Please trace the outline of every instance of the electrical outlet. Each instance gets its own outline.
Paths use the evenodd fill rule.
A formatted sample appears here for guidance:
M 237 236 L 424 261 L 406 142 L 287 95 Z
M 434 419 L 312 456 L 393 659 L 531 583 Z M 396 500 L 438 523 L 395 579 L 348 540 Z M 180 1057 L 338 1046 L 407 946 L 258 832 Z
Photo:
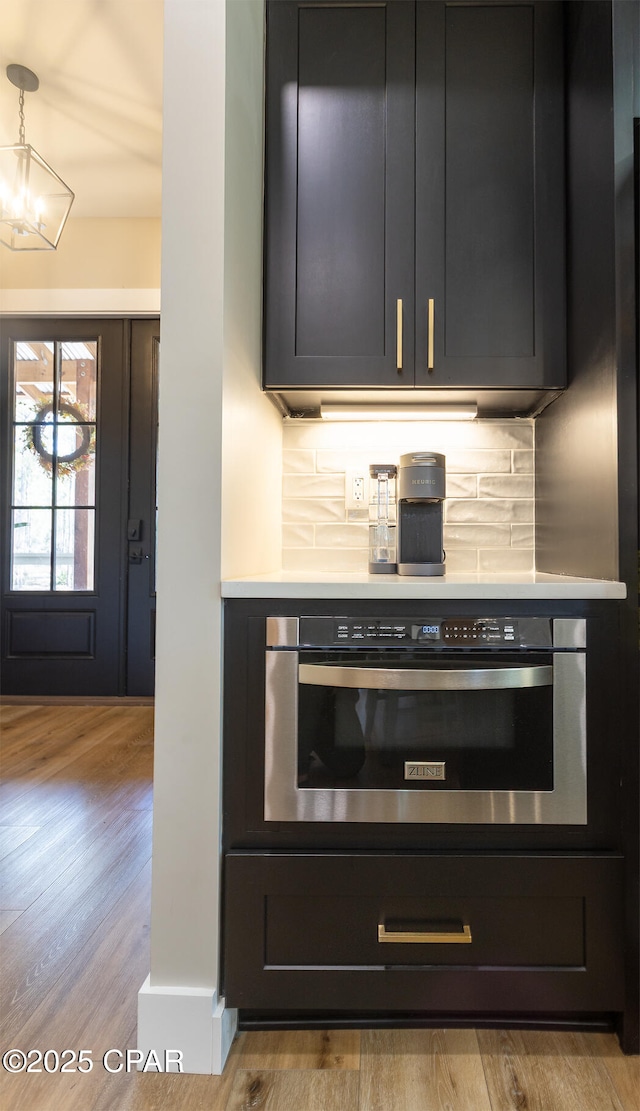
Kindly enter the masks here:
M 354 468 L 348 468 L 345 473 L 345 506 L 348 511 L 361 511 L 364 513 L 367 509 L 367 476 L 362 469 Z

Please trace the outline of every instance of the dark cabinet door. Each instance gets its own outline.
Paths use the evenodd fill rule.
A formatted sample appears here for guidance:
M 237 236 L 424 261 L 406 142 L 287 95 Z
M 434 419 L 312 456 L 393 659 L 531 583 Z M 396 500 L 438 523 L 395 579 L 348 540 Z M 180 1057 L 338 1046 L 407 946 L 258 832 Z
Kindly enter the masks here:
M 413 386 L 414 99 L 415 79 L 414 42 L 415 9 L 412 0 L 344 5 L 279 1 L 268 6 L 265 316 L 265 387 L 297 386 Z
M 516 0 L 512 3 L 390 0 L 385 4 L 272 1 L 268 7 L 265 265 L 265 387 L 561 388 L 565 384 L 564 291 L 562 15 L 560 3 Z
M 565 380 L 564 349 L 563 105 L 561 6 L 555 3 L 463 4 L 417 0 L 416 15 L 416 385 L 420 387 L 561 387 Z

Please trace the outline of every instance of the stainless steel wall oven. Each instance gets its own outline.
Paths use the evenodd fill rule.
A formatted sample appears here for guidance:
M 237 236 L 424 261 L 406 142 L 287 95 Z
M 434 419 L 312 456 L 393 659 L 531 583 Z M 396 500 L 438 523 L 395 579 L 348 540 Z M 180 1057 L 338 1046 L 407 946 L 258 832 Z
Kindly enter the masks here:
M 584 825 L 587 820 L 586 699 L 586 620 L 536 617 L 432 617 L 425 606 L 420 617 L 268 617 L 266 621 L 265 667 L 264 815 L 266 822 L 307 823 L 421 823 L 493 825 Z
M 617 803 L 621 773 L 616 683 L 618 615 L 608 602 L 514 601 L 496 599 L 438 600 L 232 599 L 225 603 L 224 840 L 225 849 L 482 850 L 610 851 L 619 845 L 621 816 Z

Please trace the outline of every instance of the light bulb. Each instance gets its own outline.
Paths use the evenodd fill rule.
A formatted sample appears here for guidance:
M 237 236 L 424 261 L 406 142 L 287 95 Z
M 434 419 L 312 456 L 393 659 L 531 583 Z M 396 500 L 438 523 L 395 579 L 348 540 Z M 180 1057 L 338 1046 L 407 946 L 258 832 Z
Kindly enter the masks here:
M 22 189 L 13 195 L 11 202 L 11 213 L 14 218 L 22 218 L 24 213 L 25 201 L 24 189 Z

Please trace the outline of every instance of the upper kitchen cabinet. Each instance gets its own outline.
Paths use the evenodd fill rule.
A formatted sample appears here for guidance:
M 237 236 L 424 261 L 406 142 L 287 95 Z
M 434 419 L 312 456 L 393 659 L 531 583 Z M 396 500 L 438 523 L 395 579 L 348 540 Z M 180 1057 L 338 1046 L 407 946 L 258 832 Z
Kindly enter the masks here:
M 385 3 L 269 0 L 267 34 L 267 120 L 265 258 L 265 388 L 558 389 L 565 385 L 563 61 L 562 5 L 551 0 L 513 0 L 509 3 L 389 0 Z
M 447 4 L 425 0 L 416 6 L 416 347 L 415 384 L 421 387 L 562 387 L 565 383 L 564 320 L 564 187 L 562 6 L 551 2 Z
M 413 386 L 413 379 L 415 8 L 409 0 L 343 5 L 276 0 L 267 6 L 267 131 L 265 259 L 265 385 L 269 388 L 284 386 Z M 400 315 L 405 327 L 397 331 Z

